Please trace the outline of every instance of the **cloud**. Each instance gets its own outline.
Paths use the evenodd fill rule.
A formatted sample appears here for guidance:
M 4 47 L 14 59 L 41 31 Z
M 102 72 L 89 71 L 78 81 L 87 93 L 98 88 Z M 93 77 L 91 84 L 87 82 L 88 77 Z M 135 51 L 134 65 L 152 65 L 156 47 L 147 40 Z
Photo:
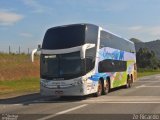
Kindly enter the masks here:
M 160 26 L 156 26 L 158 27 L 153 27 L 150 29 L 150 33 L 154 36 L 159 36 L 160 38 Z
M 98 1 L 96 0 L 53 0 L 55 5 L 56 3 L 57 5 L 62 7 L 62 9 L 64 5 L 66 9 L 68 6 L 68 9 L 73 9 L 78 11 L 79 9 L 80 11 L 83 10 L 81 11 L 85 10 L 85 12 L 121 12 L 127 10 L 130 4 L 131 3 L 120 1 L 113 2 L 112 0 L 111 1 L 107 0 L 109 1 L 103 0 Z
M 32 37 L 34 36 L 30 33 L 24 32 L 19 34 L 21 35 L 19 36 L 28 37 Z
M 107 11 L 112 12 L 121 12 L 127 10 L 129 7 L 129 3 L 120 1 L 119 2 L 117 1 L 118 2 L 107 4 L 109 5 L 106 5 L 104 9 Z M 104 5 L 105 5 L 105 4 L 104 3 Z
M 124 37 L 129 39 L 135 37 L 133 38 L 137 38 L 145 42 L 153 40 L 160 39 L 160 25 L 156 24 L 158 25 L 146 26 L 148 25 L 138 25 L 128 26 L 115 24 L 112 24 L 108 25 L 102 25 L 107 27 L 106 28 L 110 29 L 114 33 L 120 34 L 120 36 L 124 36 Z
M 37 0 L 23 0 L 23 3 L 28 6 L 34 11 L 31 12 L 38 13 L 42 13 L 46 11 L 46 10 L 50 8 L 43 6 L 45 5 L 41 5 L 38 1 L 37 3 Z
M 0 11 L 0 25 L 3 26 L 1 25 L 6 26 L 13 25 L 14 24 L 22 19 L 23 19 L 23 15 L 18 14 L 13 12 L 5 11 Z
M 144 28 L 141 26 L 133 26 L 128 28 L 128 29 L 132 31 L 139 31 Z
M 154 37 L 160 37 L 160 26 L 151 26 L 153 27 L 145 26 L 134 26 L 126 28 L 131 31 L 129 32 L 136 32 L 141 34 L 142 33 L 150 35 Z

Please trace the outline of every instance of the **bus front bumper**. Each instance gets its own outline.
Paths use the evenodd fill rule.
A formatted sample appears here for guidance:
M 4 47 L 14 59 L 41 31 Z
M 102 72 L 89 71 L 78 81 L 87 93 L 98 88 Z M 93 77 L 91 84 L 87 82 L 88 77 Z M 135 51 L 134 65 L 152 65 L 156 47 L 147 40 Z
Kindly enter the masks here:
M 81 76 L 80 78 L 70 79 L 72 80 L 57 81 L 53 81 L 49 80 L 41 79 L 40 84 L 40 92 L 42 96 L 82 96 L 86 94 L 85 86 L 86 85 L 81 82 L 82 80 Z
M 40 84 L 41 82 L 40 87 L 40 92 L 42 96 L 82 96 L 94 93 L 96 92 L 98 87 L 96 86 L 98 85 L 97 82 L 94 82 L 88 79 L 86 82 L 82 82 L 82 78 L 80 77 L 78 78 L 72 79 L 70 80 L 56 81 L 41 79 Z
M 83 92 L 84 88 L 83 90 L 83 85 L 74 86 L 63 88 L 48 88 L 41 85 L 40 88 L 40 92 L 42 96 L 81 96 L 85 95 L 84 90 Z

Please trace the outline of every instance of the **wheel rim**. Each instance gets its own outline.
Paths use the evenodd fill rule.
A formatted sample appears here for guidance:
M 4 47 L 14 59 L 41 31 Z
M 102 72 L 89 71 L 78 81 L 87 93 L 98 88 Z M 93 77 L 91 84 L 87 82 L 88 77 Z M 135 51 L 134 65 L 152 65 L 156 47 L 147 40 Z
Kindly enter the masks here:
M 98 96 L 101 95 L 102 90 L 102 86 L 100 82 L 99 81 L 98 88 Z
M 105 92 L 108 93 L 109 89 L 109 83 L 107 81 L 106 84 Z
M 130 89 L 130 80 L 128 80 L 128 86 Z
M 127 83 L 127 87 L 130 88 L 132 84 L 131 82 L 131 78 L 128 78 Z

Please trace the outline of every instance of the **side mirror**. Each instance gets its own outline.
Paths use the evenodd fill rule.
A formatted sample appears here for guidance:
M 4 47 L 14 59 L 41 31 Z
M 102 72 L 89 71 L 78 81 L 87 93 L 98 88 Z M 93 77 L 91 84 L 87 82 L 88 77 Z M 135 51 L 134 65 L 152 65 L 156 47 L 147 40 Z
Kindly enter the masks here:
M 31 55 L 31 61 L 34 62 L 34 55 L 37 51 L 41 51 L 41 45 L 39 44 L 37 49 L 32 50 Z
M 42 45 L 38 44 L 38 51 L 41 50 L 41 46 Z
M 37 51 L 37 49 L 34 49 L 31 54 L 31 61 L 34 62 L 34 55 Z

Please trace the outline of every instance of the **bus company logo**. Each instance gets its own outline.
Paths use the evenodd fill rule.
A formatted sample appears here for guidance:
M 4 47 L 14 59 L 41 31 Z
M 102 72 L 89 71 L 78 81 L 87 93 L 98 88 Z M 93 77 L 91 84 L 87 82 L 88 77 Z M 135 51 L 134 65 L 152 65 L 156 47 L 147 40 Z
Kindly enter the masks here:
M 100 53 L 99 53 L 101 58 L 104 59 L 111 59 L 120 60 L 124 60 L 124 51 L 112 49 L 110 48 L 105 48 L 101 50 Z

